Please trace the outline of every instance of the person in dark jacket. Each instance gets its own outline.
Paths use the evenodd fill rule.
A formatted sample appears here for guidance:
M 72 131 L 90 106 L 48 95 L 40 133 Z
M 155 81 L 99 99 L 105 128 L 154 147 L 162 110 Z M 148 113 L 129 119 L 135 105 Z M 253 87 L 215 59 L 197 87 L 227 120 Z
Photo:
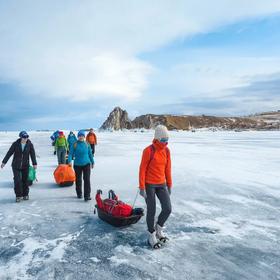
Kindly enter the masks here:
M 28 200 L 29 198 L 28 171 L 29 173 L 30 157 L 31 157 L 32 164 L 35 169 L 37 168 L 37 164 L 35 152 L 34 147 L 30 140 L 29 141 L 29 136 L 26 131 L 22 131 L 19 135 L 20 138 L 12 144 L 9 150 L 3 160 L 0 168 L 4 168 L 4 167 L 12 155 L 13 156 L 12 167 L 14 178 L 14 189 L 16 196 L 16 202 L 20 202 L 22 200 Z

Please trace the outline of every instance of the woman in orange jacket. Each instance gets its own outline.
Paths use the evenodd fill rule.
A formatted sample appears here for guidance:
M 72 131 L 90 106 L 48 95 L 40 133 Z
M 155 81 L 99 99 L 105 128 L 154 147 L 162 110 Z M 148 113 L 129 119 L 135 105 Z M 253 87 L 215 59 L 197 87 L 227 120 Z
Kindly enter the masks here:
M 140 195 L 145 198 L 147 206 L 147 213 L 146 218 L 148 229 L 148 242 L 152 247 L 156 249 L 161 247 L 162 243 L 165 243 L 168 239 L 164 234 L 162 229 L 171 212 L 171 203 L 170 198 L 172 183 L 170 149 L 167 147 L 169 138 L 168 131 L 166 127 L 162 125 L 158 125 L 155 130 L 154 140 L 152 144 L 144 149 L 140 166 L 139 175 L 139 181 Z M 162 210 L 155 226 L 156 202 L 156 195 L 161 203 Z
M 94 156 L 95 152 L 95 145 L 97 145 L 97 138 L 95 133 L 94 132 L 93 128 L 92 127 L 89 131 L 89 132 L 86 137 L 86 142 L 88 142 L 90 146 L 92 151 L 92 155 Z

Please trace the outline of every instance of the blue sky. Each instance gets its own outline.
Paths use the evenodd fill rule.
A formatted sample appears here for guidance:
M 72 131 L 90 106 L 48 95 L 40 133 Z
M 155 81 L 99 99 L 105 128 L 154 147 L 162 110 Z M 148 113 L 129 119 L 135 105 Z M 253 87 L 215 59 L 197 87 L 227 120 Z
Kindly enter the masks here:
M 280 109 L 280 49 L 280 1 L 260 1 L 223 0 L 205 1 L 122 1 L 44 1 L 0 1 L 0 130 L 43 129 L 75 129 L 89 127 L 99 127 L 113 108 L 118 105 L 127 110 L 131 118 L 141 114 L 149 113 L 233 115 L 245 115 L 257 112 Z

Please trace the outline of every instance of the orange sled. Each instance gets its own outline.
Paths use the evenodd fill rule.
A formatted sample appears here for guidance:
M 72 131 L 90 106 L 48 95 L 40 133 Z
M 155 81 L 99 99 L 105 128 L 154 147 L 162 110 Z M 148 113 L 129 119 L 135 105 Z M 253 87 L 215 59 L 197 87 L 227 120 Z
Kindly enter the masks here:
M 54 177 L 57 184 L 61 186 L 72 186 L 74 183 L 76 178 L 75 173 L 75 172 L 72 167 L 66 164 L 61 164 L 55 169 L 54 173 Z

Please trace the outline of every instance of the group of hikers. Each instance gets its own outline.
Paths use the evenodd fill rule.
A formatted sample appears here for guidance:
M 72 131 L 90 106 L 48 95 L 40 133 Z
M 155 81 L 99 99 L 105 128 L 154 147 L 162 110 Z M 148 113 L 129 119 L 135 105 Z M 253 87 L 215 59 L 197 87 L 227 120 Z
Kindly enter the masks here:
M 163 232 L 163 227 L 171 212 L 171 202 L 170 198 L 172 185 L 171 166 L 171 160 L 170 151 L 168 147 L 169 136 L 167 128 L 162 125 L 158 125 L 155 129 L 154 138 L 151 145 L 145 148 L 143 152 L 139 170 L 139 191 L 141 196 L 145 199 L 147 207 L 146 219 L 148 231 L 148 241 L 152 248 L 156 249 L 161 247 L 162 243 L 168 240 L 167 236 Z M 82 177 L 84 184 L 84 200 L 87 201 L 91 200 L 91 185 L 90 178 L 91 170 L 94 166 L 95 145 L 97 145 L 97 138 L 93 129 L 90 129 L 88 135 L 84 130 L 80 130 L 76 136 L 72 130 L 66 138 L 62 131 L 55 131 L 51 137 L 52 143 L 55 148 L 54 152 L 57 156 L 58 164 L 64 164 L 73 165 L 76 176 L 76 190 L 77 198 L 81 199 L 83 197 L 82 186 Z M 11 146 L 1 164 L 1 168 L 5 168 L 4 167 L 12 155 L 13 156 L 12 167 L 14 178 L 14 189 L 16 197 L 16 203 L 25 200 L 29 200 L 29 193 L 28 172 L 31 160 L 33 168 L 37 169 L 37 163 L 35 149 L 26 131 L 21 131 L 18 138 Z M 162 209 L 155 223 L 156 207 L 156 196 L 159 199 Z
M 65 164 L 67 160 L 66 159 L 71 149 L 78 140 L 76 136 L 73 131 L 70 131 L 69 135 L 68 136 L 66 140 L 66 138 L 63 131 L 56 130 L 51 136 L 52 144 L 55 148 L 54 153 L 56 156 L 57 154 L 58 164 Z M 97 138 L 93 128 L 91 128 L 86 136 L 85 141 L 86 139 L 86 141 L 90 147 L 93 157 L 95 153 L 95 145 L 97 145 Z M 78 137 L 79 139 L 79 134 L 83 134 L 85 138 L 85 132 L 82 130 L 78 132 Z
M 54 152 L 57 156 L 58 161 L 58 165 L 62 164 L 66 164 L 66 161 L 68 165 L 72 166 L 72 161 L 74 161 L 74 167 L 76 178 L 76 192 L 78 198 L 82 198 L 82 177 L 84 182 L 84 200 L 87 201 L 91 200 L 91 185 L 90 180 L 91 170 L 94 166 L 95 145 L 97 145 L 97 138 L 95 133 L 93 129 L 91 128 L 86 136 L 85 130 L 80 130 L 76 136 L 71 130 L 66 140 L 66 138 L 63 131 L 56 131 L 51 137 L 53 144 L 55 148 L 55 152 Z M 66 155 L 68 155 L 68 159 L 66 160 Z

